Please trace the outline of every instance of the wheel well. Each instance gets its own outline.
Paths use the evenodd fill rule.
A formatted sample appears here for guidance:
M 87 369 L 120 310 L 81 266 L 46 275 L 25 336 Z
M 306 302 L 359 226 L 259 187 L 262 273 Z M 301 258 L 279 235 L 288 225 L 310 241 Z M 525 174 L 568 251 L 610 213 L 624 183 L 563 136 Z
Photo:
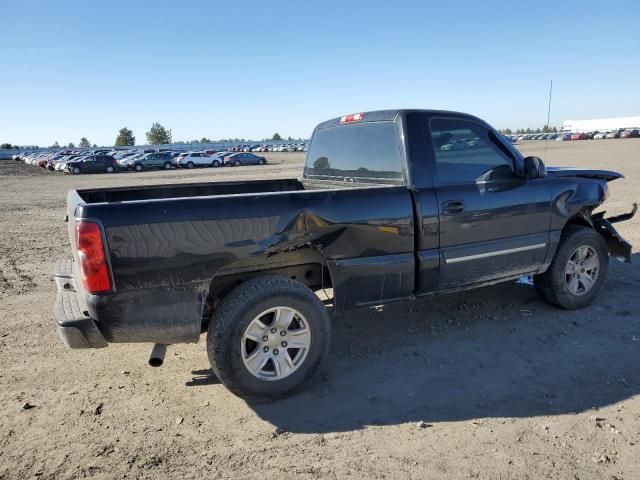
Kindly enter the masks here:
M 573 216 L 568 220 L 563 228 L 563 230 L 567 228 L 568 225 L 574 225 L 583 226 L 587 227 L 594 228 L 593 220 L 591 214 L 590 210 L 584 209 L 586 210 L 582 210 Z
M 325 262 L 316 258 L 310 258 L 308 262 L 292 264 L 282 264 L 282 258 L 275 261 L 268 259 L 263 259 L 259 265 L 255 265 L 251 268 L 244 267 L 241 262 L 223 268 L 211 281 L 206 297 L 206 301 L 203 313 L 202 325 L 203 331 L 207 328 L 211 316 L 220 303 L 229 292 L 242 283 L 254 278 L 267 275 L 278 275 L 295 280 L 305 285 L 314 291 L 333 288 L 330 272 Z

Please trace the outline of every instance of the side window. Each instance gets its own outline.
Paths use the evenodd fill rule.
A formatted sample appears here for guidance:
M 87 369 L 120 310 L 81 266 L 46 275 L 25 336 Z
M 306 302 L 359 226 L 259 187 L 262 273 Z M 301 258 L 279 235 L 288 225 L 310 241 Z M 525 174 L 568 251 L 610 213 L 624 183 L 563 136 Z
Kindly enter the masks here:
M 195 153 L 191 156 L 194 157 L 201 157 L 201 154 L 199 153 Z
M 459 119 L 441 119 L 435 118 L 430 121 L 430 129 L 436 164 L 436 176 L 440 184 L 469 183 L 514 178 L 514 167 L 513 160 L 493 139 L 489 130 L 473 122 Z

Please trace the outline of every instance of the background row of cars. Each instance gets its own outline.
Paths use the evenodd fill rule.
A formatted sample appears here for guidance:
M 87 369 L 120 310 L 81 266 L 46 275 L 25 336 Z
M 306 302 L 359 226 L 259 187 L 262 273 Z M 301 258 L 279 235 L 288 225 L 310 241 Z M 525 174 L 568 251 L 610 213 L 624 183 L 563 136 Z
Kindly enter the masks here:
M 22 160 L 27 164 L 41 167 L 53 171 L 75 174 L 88 173 L 112 173 L 128 170 L 139 172 L 156 169 L 170 170 L 176 168 L 217 167 L 251 165 L 263 165 L 267 163 L 266 158 L 250 152 L 240 151 L 223 151 L 209 150 L 181 152 L 170 150 L 135 149 L 127 150 L 94 149 L 96 150 L 64 150 L 55 152 L 35 153 L 30 153 L 14 157 L 15 160 Z
M 304 152 L 308 151 L 308 147 L 307 143 L 291 143 L 287 144 L 247 144 L 237 145 L 230 148 L 227 150 L 234 152 Z
M 624 128 L 606 131 L 596 131 L 577 133 L 566 132 L 554 133 L 542 133 L 506 135 L 504 136 L 514 144 L 518 141 L 535 140 L 545 140 L 568 141 L 597 139 L 632 138 L 640 138 L 640 128 Z
M 594 139 L 596 140 L 601 139 L 634 138 L 640 138 L 640 129 L 636 128 L 631 128 L 627 129 L 618 129 L 610 131 L 598 131 L 568 134 L 571 136 L 567 140 L 589 140 Z

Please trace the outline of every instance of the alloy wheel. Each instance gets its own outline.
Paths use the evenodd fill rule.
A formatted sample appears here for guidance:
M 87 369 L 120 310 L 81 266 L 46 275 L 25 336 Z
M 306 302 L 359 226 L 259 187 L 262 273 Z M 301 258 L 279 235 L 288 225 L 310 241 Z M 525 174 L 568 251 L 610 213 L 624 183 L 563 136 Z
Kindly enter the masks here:
M 311 331 L 307 322 L 303 315 L 295 309 L 284 306 L 278 306 L 267 310 L 257 315 L 246 328 L 241 340 L 241 353 L 243 362 L 248 371 L 254 376 L 262 380 L 270 381 L 281 380 L 293 374 L 305 361 L 311 345 Z
M 589 292 L 595 284 L 598 278 L 600 267 L 600 261 L 598 253 L 590 246 L 580 246 L 574 250 L 567 263 L 565 270 L 565 280 L 569 291 L 575 295 L 583 295 Z

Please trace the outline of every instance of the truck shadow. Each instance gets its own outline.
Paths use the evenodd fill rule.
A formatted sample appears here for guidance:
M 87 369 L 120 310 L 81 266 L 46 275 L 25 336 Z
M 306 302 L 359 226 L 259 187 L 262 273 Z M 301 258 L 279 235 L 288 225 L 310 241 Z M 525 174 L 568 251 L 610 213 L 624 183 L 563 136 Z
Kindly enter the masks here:
M 325 379 L 300 394 L 272 404 L 251 405 L 259 416 L 285 431 L 311 433 L 350 431 L 373 425 L 387 425 L 422 421 L 430 423 L 501 417 L 526 417 L 575 413 L 616 403 L 640 393 L 640 307 L 635 295 L 640 286 L 640 274 L 632 267 L 612 260 L 608 280 L 594 305 L 584 310 L 568 312 L 554 308 L 540 301 L 531 285 L 510 283 L 451 295 L 437 296 L 415 302 L 387 306 L 382 310 L 351 313 L 336 317 L 333 333 L 333 362 Z M 636 253 L 633 260 L 640 261 Z

